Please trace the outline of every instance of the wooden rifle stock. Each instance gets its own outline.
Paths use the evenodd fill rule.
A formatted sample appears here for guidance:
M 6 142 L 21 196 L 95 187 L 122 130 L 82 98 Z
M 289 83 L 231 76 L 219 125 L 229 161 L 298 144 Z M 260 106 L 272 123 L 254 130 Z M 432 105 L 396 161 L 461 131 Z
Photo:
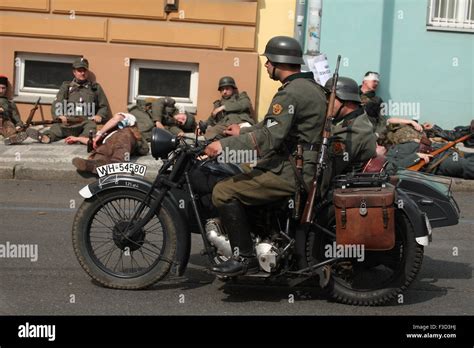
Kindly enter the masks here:
M 444 146 L 430 153 L 430 155 L 435 156 L 445 151 L 454 146 L 458 143 L 462 142 L 470 138 L 470 137 L 474 135 L 472 134 L 473 133 L 466 135 L 456 140 L 449 142 Z M 410 170 L 415 171 L 420 171 L 427 163 L 422 159 L 420 159 L 420 161 L 414 165 L 411 166 L 406 169 Z
M 30 111 L 29 115 L 23 127 L 22 126 L 23 130 L 27 129 L 32 123 L 32 120 L 36 112 L 36 111 L 40 105 L 41 97 L 39 97 L 33 107 Z
M 324 126 L 322 132 L 322 141 L 315 173 L 311 184 L 301 220 L 301 224 L 311 223 L 313 220 L 313 213 L 315 201 L 317 197 L 323 170 L 326 164 L 326 155 L 328 146 L 329 138 L 331 134 L 331 126 L 334 115 L 337 82 L 339 77 L 339 69 L 341 57 L 340 54 L 337 59 L 336 68 L 333 77 L 330 96 Z

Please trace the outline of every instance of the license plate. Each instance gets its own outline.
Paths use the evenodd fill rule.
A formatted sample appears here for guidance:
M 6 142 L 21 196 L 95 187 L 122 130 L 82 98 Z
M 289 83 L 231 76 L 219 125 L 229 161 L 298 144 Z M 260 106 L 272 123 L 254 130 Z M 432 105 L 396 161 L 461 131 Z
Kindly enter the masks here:
M 111 164 L 104 165 L 97 168 L 97 173 L 100 178 L 108 175 L 117 174 L 130 174 L 140 176 L 145 176 L 147 168 L 145 165 L 134 163 L 113 163 Z

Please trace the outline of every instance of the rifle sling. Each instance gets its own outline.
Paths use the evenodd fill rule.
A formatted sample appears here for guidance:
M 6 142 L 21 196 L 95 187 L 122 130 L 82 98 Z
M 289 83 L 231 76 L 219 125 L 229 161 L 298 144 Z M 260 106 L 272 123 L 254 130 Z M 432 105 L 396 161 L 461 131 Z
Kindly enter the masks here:
M 434 172 L 434 171 L 443 161 L 447 159 L 450 155 L 451 154 L 447 153 L 440 158 L 434 162 L 427 168 L 425 172 L 430 173 Z
M 293 157 L 286 146 L 284 147 L 288 155 L 289 162 L 290 162 L 300 187 L 301 188 L 307 193 L 309 192 L 309 189 L 304 180 L 296 165 L 295 161 Z

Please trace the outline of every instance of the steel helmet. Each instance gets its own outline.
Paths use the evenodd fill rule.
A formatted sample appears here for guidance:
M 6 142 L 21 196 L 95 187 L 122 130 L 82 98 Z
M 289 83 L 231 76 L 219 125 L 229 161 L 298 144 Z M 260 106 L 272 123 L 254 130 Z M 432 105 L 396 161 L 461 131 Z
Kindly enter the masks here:
M 336 96 L 340 99 L 344 101 L 351 101 L 357 103 L 361 103 L 359 92 L 359 87 L 356 81 L 350 78 L 346 77 L 339 77 L 337 82 L 336 89 Z M 333 82 L 333 77 L 326 82 L 325 87 L 330 90 Z
M 305 64 L 303 58 L 303 53 L 300 45 L 298 41 L 292 37 L 282 36 L 277 36 L 270 39 L 266 46 L 263 56 L 266 56 L 269 61 L 273 63 L 295 64 L 300 65 Z
M 219 80 L 218 89 L 219 90 L 224 87 L 228 87 L 229 86 L 234 88 L 237 89 L 237 86 L 234 79 L 232 77 L 228 76 L 224 76 Z

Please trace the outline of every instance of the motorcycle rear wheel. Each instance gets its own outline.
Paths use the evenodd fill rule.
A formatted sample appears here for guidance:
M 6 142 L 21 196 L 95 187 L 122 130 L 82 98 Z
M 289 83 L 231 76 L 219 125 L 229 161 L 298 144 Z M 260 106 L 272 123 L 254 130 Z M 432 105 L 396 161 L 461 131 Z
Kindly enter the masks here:
M 331 278 L 326 288 L 327 292 L 335 301 L 346 304 L 365 306 L 375 306 L 384 304 L 395 299 L 403 293 L 414 280 L 421 268 L 424 248 L 416 242 L 413 227 L 405 214 L 397 209 L 395 221 L 396 235 L 395 248 L 385 251 L 365 251 L 365 260 L 361 262 L 354 259 L 334 263 L 331 267 Z M 330 236 L 318 230 L 313 230 L 308 233 L 306 246 L 308 263 L 312 265 L 325 260 L 325 246 L 334 242 Z M 335 225 L 334 208 L 332 207 L 320 217 L 320 223 L 335 233 Z
M 145 194 L 135 190 L 120 189 L 107 191 L 91 198 L 83 202 L 75 217 L 72 232 L 73 247 L 79 263 L 89 276 L 105 287 L 120 289 L 140 289 L 145 288 L 155 283 L 167 275 L 171 268 L 177 247 L 177 232 L 170 213 L 165 204 L 143 228 L 133 235 L 126 235 L 127 228 L 132 217 L 139 204 L 145 199 Z M 149 210 L 149 202 L 139 217 L 143 217 Z

